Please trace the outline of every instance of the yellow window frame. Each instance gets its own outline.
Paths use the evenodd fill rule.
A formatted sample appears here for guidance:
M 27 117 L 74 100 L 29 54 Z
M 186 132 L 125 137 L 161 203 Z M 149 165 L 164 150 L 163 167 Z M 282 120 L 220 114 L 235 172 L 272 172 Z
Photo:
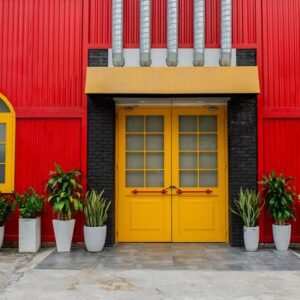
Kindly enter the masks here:
M 11 193 L 14 191 L 15 165 L 15 139 L 16 117 L 15 110 L 9 101 L 4 95 L 0 93 L 0 99 L 6 104 L 9 109 L 9 112 L 0 112 L 0 123 L 6 124 L 6 137 L 5 146 L 6 144 L 5 151 L 5 182 L 0 184 L 0 191 L 3 193 Z

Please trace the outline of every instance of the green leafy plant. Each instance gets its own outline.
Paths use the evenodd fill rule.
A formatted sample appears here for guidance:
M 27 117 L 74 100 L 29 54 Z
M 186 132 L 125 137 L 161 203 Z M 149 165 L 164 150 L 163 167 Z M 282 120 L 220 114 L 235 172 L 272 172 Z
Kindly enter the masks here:
M 84 212 L 87 226 L 92 227 L 99 227 L 103 226 L 107 219 L 107 213 L 110 206 L 111 202 L 103 197 L 104 191 L 103 189 L 100 193 L 99 193 L 93 189 L 87 193 L 84 208 Z
M 73 170 L 66 172 L 57 164 L 55 164 L 55 171 L 50 171 L 50 177 L 46 185 L 46 190 L 48 193 L 48 201 L 52 206 L 54 211 L 58 213 L 58 220 L 70 220 L 72 216 L 72 212 L 82 211 L 83 207 L 83 203 L 81 201 L 81 197 L 82 187 L 79 182 L 81 176 L 81 172 L 77 170 Z
M 260 194 L 254 190 L 252 190 L 240 188 L 239 196 L 238 199 L 234 199 L 234 201 L 235 209 L 231 208 L 230 209 L 232 212 L 240 216 L 242 219 L 246 227 L 253 227 L 257 226 L 259 214 L 263 206 L 264 205 L 260 205 Z
M 36 218 L 42 213 L 45 200 L 43 196 L 37 194 L 34 189 L 31 186 L 26 193 L 25 191 L 23 194 L 14 193 L 19 210 L 21 219 L 22 218 Z
M 268 175 L 263 176 L 263 180 L 258 183 L 263 185 L 263 191 L 265 200 L 267 204 L 268 210 L 276 225 L 286 225 L 291 219 L 295 219 L 294 214 L 294 202 L 295 192 L 294 194 L 295 187 L 288 182 L 295 179 L 291 177 L 284 177 L 282 173 L 277 177 L 274 171 L 273 171 Z
M 0 191 L 0 226 L 3 226 L 6 220 L 8 220 L 14 211 L 15 203 L 11 198 L 9 195 L 3 195 Z

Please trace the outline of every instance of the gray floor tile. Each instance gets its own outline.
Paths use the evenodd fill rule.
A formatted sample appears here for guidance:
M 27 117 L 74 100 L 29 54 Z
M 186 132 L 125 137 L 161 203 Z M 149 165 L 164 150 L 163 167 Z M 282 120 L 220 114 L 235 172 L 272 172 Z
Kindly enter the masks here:
M 263 248 L 256 252 L 248 252 L 243 248 L 233 248 L 224 244 L 172 243 L 122 243 L 113 247 L 105 248 L 102 253 L 89 253 L 83 248 L 77 248 L 68 253 L 60 253 L 54 252 L 37 265 L 36 269 L 56 269 L 77 270 L 89 268 L 104 269 L 118 269 L 122 270 L 131 269 L 184 270 L 201 270 L 224 271 L 253 271 L 300 270 L 300 258 L 291 251 L 277 251 L 272 248 Z

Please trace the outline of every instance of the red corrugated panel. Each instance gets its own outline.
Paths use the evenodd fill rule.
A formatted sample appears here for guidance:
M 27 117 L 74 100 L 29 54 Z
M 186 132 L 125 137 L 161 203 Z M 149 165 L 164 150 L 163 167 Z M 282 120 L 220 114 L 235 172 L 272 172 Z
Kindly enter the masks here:
M 15 187 L 17 192 L 24 192 L 29 186 L 33 186 L 38 192 L 43 193 L 47 179 L 48 179 L 49 171 L 54 169 L 54 161 L 67 169 L 75 168 L 80 169 L 81 153 L 81 120 L 47 119 L 39 119 L 31 120 L 27 119 L 17 120 L 16 137 L 16 182 Z M 48 207 L 42 217 L 42 237 L 43 241 L 53 241 L 52 216 L 52 209 Z M 18 232 L 17 214 L 15 217 L 7 223 L 6 232 L 8 240 L 16 240 Z M 74 235 L 74 240 L 82 240 L 82 218 L 79 217 Z
M 257 0 L 233 0 L 233 14 L 232 18 L 233 24 L 233 29 L 232 33 L 233 45 L 234 48 L 244 48 L 246 47 L 251 48 L 256 47 L 257 38 L 256 29 L 257 24 L 256 23 L 256 4 Z
M 296 119 L 270 119 L 264 121 L 264 172 L 267 173 L 274 169 L 278 173 L 284 173 L 284 174 L 295 178 L 294 184 L 296 185 L 297 191 L 300 194 L 300 157 L 299 153 L 300 145 L 300 141 L 298 137 L 300 136 L 300 121 Z M 272 236 L 271 221 L 265 209 L 264 219 L 262 217 L 263 227 L 263 234 L 262 239 L 266 242 L 272 242 Z M 296 242 L 300 242 L 300 228 L 299 224 L 300 220 L 300 206 L 298 201 L 295 201 L 296 207 L 297 223 L 293 221 L 292 234 L 292 241 Z
M 88 39 L 89 43 L 94 44 L 100 44 L 104 48 L 111 48 L 111 28 L 112 4 L 111 0 L 90 0 L 89 19 L 89 35 Z
M 190 48 L 193 44 L 193 0 L 179 0 L 179 44 L 181 48 Z
M 253 48 L 256 44 L 256 0 L 233 0 L 233 47 L 246 47 Z M 89 43 L 98 45 L 105 48 L 111 47 L 111 0 L 90 0 L 90 15 L 89 38 Z M 124 0 L 124 48 L 139 48 L 139 0 Z M 166 36 L 167 0 L 152 0 L 152 48 L 166 48 Z M 206 0 L 206 48 L 216 48 L 220 47 L 220 0 Z M 193 47 L 193 0 L 179 0 L 179 47 L 184 48 L 189 48 Z
M 139 43 L 139 1 L 135 0 L 124 0 L 124 47 L 129 48 L 135 48 Z
M 220 47 L 220 0 L 206 0 L 206 28 L 205 32 L 206 36 L 206 47 L 211 48 L 216 48 Z
M 152 47 L 155 48 L 165 48 L 166 46 L 166 34 L 167 6 L 167 1 L 165 0 L 152 0 Z M 138 43 L 136 47 L 139 47 Z
M 299 53 L 300 45 L 300 1 L 294 0 L 274 0 L 270 1 L 262 1 L 262 5 L 263 21 L 262 25 L 263 47 L 263 56 L 262 58 L 264 71 L 263 72 L 264 106 L 272 108 L 275 107 L 300 107 L 300 95 L 299 91 L 300 73 L 300 57 Z
M 12 102 L 16 106 L 20 107 L 24 106 L 45 107 L 80 106 L 82 97 L 82 0 L 51 1 L 25 0 L 23 1 L 0 1 L 0 64 L 1 68 L 0 77 L 0 89 Z

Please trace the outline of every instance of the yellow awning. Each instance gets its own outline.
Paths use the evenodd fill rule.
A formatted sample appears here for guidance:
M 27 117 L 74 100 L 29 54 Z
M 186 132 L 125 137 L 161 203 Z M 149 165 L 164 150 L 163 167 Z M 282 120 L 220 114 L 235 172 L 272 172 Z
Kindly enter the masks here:
M 239 94 L 260 93 L 258 70 L 257 66 L 251 67 L 245 67 L 125 67 L 121 68 L 111 67 L 88 67 L 87 71 L 85 91 L 86 94 Z

